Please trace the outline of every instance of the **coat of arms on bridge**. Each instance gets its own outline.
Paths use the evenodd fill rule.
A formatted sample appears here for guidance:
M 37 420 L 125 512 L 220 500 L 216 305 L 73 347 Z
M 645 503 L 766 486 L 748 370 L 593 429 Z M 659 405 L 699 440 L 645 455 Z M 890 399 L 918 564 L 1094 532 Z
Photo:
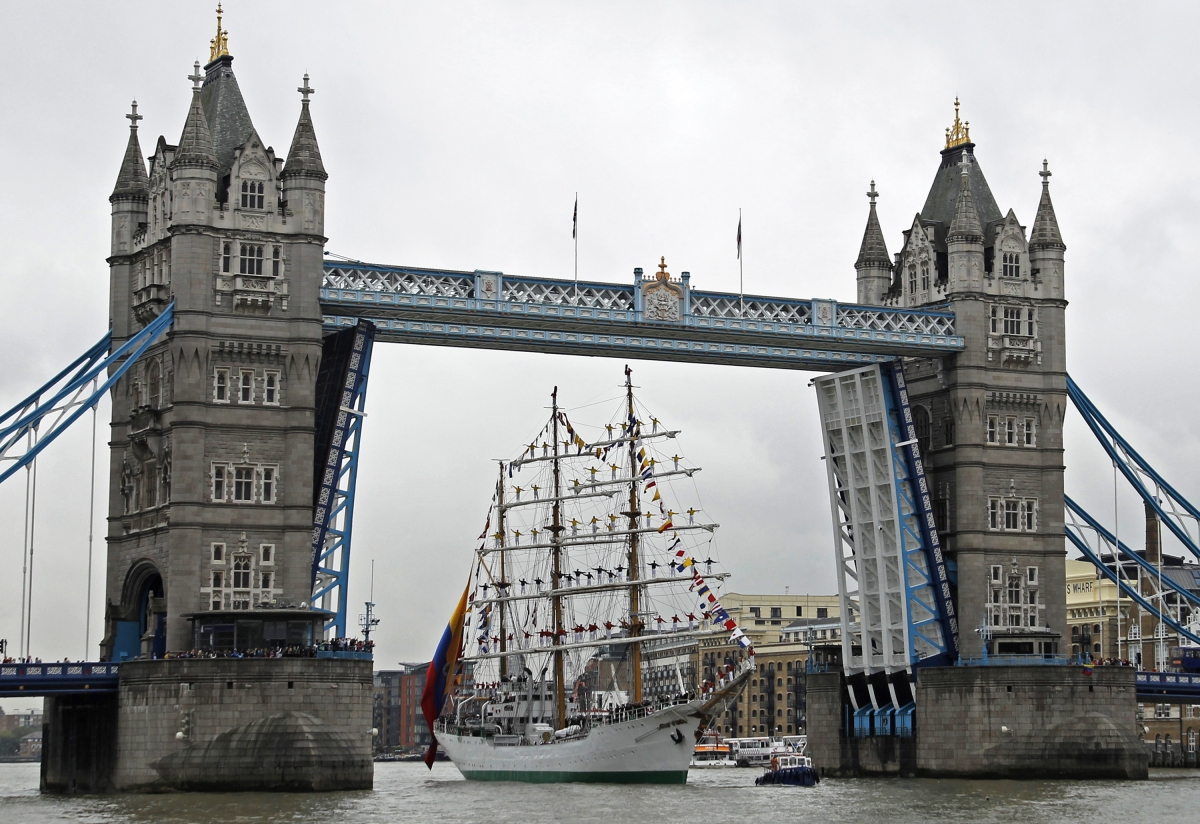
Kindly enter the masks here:
M 672 281 L 666 267 L 664 255 L 653 281 L 639 283 L 643 318 L 649 320 L 675 322 L 682 322 L 685 309 L 686 279 L 681 282 Z

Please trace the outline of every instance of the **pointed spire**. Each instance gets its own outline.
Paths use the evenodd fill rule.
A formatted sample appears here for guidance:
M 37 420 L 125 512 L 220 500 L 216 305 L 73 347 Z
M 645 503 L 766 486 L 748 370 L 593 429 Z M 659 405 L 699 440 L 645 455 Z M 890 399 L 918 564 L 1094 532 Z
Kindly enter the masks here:
M 217 167 L 217 160 L 211 135 L 200 98 L 202 76 L 200 72 L 200 65 L 196 61 L 193 74 L 187 77 L 193 81 L 193 98 L 172 165 L 188 165 Z
M 858 257 L 855 263 L 856 269 L 874 266 L 891 269 L 891 261 L 877 215 L 875 201 L 879 195 L 872 180 L 867 195 L 870 201 L 869 215 Z
M 303 86 L 297 89 L 302 95 L 302 107 L 299 119 L 288 154 L 282 176 L 287 177 L 297 175 L 313 176 L 325 180 L 328 176 L 324 168 L 309 110 L 309 96 L 316 91 L 309 86 L 309 75 L 305 73 Z
M 969 163 L 965 154 L 960 164 L 960 186 L 955 208 L 955 212 L 948 235 L 948 241 L 956 239 L 982 241 L 983 233 L 972 194 L 969 173 Z
M 954 102 L 955 114 L 953 126 L 946 129 L 946 142 L 945 149 L 949 149 L 966 144 L 971 143 L 969 131 L 969 121 L 964 122 L 960 118 L 960 104 L 957 95 Z
M 1048 168 L 1048 163 L 1044 158 L 1043 169 L 1039 174 L 1043 178 L 1041 198 L 1031 233 L 1030 248 L 1054 248 L 1065 249 L 1050 196 L 1048 185 L 1049 178 L 1052 174 Z
M 137 134 L 138 128 L 137 122 L 144 118 L 137 113 L 137 103 L 135 99 L 131 105 L 131 113 L 125 116 L 131 121 L 129 142 L 124 156 L 116 185 L 110 197 L 110 201 L 118 199 L 143 199 L 148 197 L 148 178 Z
M 217 20 L 216 36 L 210 42 L 210 63 L 216 60 L 220 57 L 229 55 L 228 46 L 228 32 L 222 29 L 222 18 L 223 14 L 221 1 L 216 8 Z

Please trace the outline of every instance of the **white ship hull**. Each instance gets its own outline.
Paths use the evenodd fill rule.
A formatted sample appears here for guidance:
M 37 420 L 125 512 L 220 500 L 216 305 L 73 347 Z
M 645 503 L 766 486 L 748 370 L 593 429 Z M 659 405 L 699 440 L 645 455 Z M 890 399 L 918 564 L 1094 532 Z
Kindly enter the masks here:
M 585 737 L 535 745 L 496 745 L 491 738 L 438 733 L 438 740 L 464 777 L 470 780 L 549 782 L 587 782 L 685 784 L 695 744 L 695 734 L 701 720 L 699 708 L 706 702 L 699 700 L 665 708 L 643 717 L 595 727 Z

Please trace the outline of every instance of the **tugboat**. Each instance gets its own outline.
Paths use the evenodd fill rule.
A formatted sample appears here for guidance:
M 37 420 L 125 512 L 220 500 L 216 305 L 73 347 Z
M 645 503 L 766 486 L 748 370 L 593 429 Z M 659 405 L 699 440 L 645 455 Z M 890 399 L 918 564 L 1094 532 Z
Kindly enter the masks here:
M 802 755 L 796 754 L 776 756 L 771 759 L 771 768 L 755 780 L 756 786 L 777 785 L 802 786 L 815 786 L 820 779 L 809 757 Z

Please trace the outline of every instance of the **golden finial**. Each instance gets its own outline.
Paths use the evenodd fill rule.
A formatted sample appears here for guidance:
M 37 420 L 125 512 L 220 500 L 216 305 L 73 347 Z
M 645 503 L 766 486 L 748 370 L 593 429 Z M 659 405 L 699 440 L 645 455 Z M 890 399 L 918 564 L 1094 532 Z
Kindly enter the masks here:
M 222 6 L 220 1 L 216 10 L 217 16 L 217 27 L 216 36 L 210 42 L 210 63 L 220 57 L 229 55 L 228 46 L 228 32 L 222 29 Z
M 961 121 L 959 115 L 960 103 L 956 96 L 954 105 L 955 107 L 955 117 L 953 127 L 946 129 L 946 143 L 945 148 L 948 149 L 971 142 L 969 132 L 969 121 L 965 122 Z
M 668 280 L 670 276 L 665 263 L 665 255 L 660 258 L 659 272 L 655 274 L 658 280 Z

